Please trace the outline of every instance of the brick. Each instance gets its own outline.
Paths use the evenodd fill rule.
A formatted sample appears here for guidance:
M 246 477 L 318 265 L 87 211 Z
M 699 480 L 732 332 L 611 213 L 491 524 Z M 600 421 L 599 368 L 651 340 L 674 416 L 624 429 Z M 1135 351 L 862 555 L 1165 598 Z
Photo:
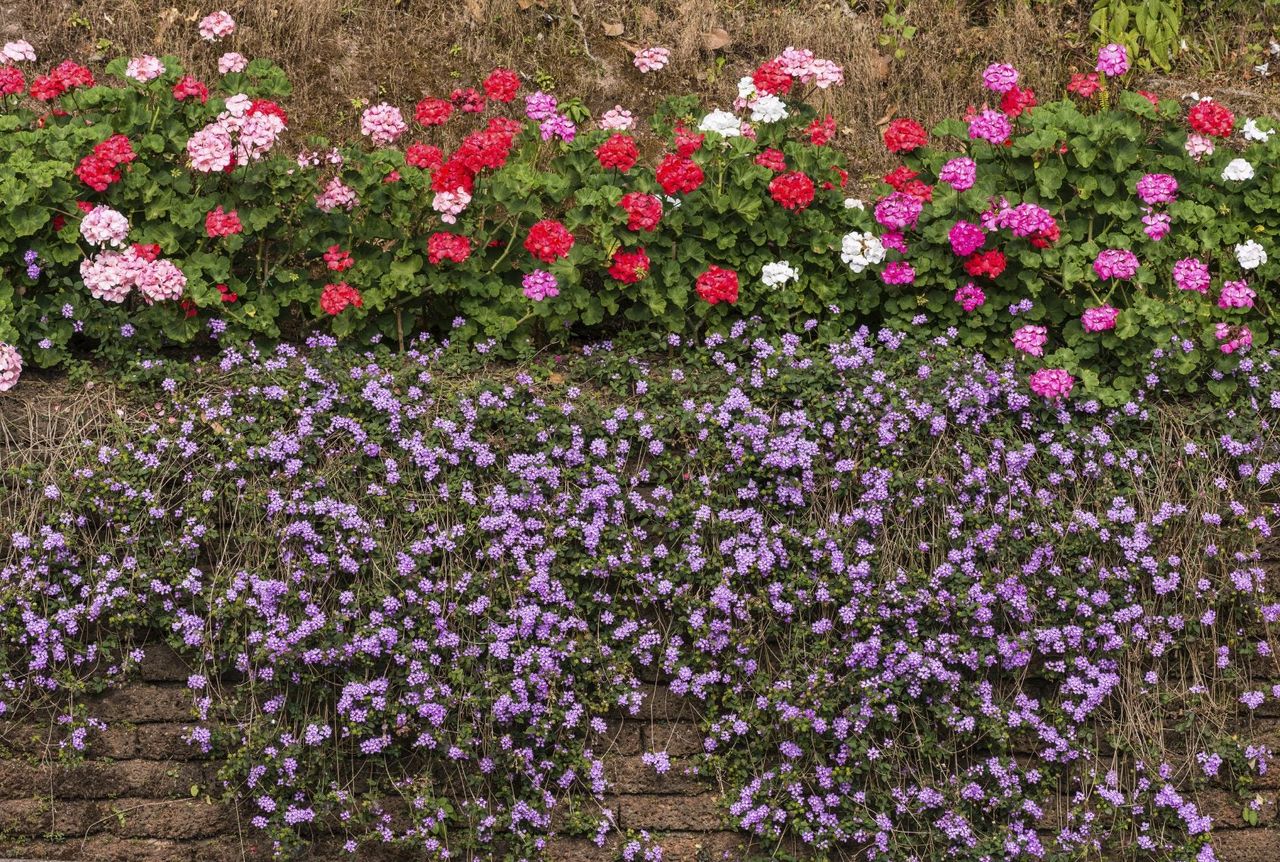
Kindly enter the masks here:
M 610 783 L 612 791 L 621 794 L 700 794 L 710 790 L 705 781 L 691 773 L 694 764 L 687 759 L 672 758 L 670 771 L 660 775 L 652 766 L 645 764 L 639 755 L 606 759 L 606 778 Z
M 1245 828 L 1249 826 L 1243 819 L 1242 814 L 1247 802 L 1257 796 L 1262 799 L 1262 804 L 1258 811 L 1258 825 L 1263 826 L 1274 823 L 1277 815 L 1277 798 L 1275 792 L 1259 792 L 1243 800 L 1235 794 L 1221 789 L 1206 789 L 1194 793 L 1191 797 L 1201 812 L 1213 818 L 1215 828 Z
M 193 784 L 206 789 L 213 782 L 212 768 L 201 764 L 155 761 L 89 761 L 75 765 L 53 764 L 35 765 L 12 761 L 0 762 L 0 798 L 16 799 L 43 796 L 66 800 L 81 799 L 104 799 L 121 796 L 146 796 L 151 798 L 189 797 L 189 789 Z
M 121 837 L 132 838 L 189 839 L 210 838 L 220 835 L 232 826 L 233 820 L 228 809 L 220 804 L 197 799 L 157 801 L 148 799 L 120 799 L 105 804 L 118 819 L 111 831 Z
M 636 721 L 616 720 L 607 722 L 608 726 L 605 733 L 594 735 L 592 745 L 597 756 L 624 755 L 637 754 L 641 752 L 642 725 Z
M 1276 862 L 1280 857 L 1280 829 L 1264 828 L 1260 829 L 1225 830 L 1213 830 L 1212 843 L 1219 862 Z
M 126 839 L 103 834 L 59 842 L 46 841 L 0 842 L 0 859 L 16 856 L 34 860 L 65 860 L 69 862 L 239 862 L 265 860 L 270 856 L 247 852 L 234 838 L 208 841 L 180 841 L 149 839 Z
M 101 802 L 22 799 L 0 801 L 0 832 L 25 836 L 42 837 L 56 836 L 75 837 L 106 829 L 110 824 Z
M 144 647 L 145 653 L 138 670 L 142 680 L 150 682 L 180 682 L 185 684 L 192 673 L 191 666 L 174 650 L 165 643 L 152 643 Z
M 700 754 L 703 750 L 703 742 L 704 736 L 696 724 L 689 722 L 655 722 L 644 727 L 643 750 L 654 751 L 665 751 L 674 756 Z
M 546 862 L 598 862 L 602 860 L 616 858 L 620 842 L 616 836 L 610 836 L 603 847 L 597 847 L 592 840 L 585 838 L 561 837 L 552 838 L 548 842 L 546 853 Z
M 107 721 L 125 721 L 137 723 L 150 722 L 178 722 L 193 720 L 192 698 L 190 692 L 184 687 L 168 687 L 145 684 L 137 684 L 113 690 L 89 702 L 89 713 Z
M 696 796 L 625 795 L 618 797 L 621 826 L 625 829 L 711 831 L 721 829 L 726 821 L 720 806 L 720 798 L 716 793 Z
M 136 738 L 136 749 L 131 756 L 139 759 L 162 760 L 206 760 L 212 756 L 202 752 L 200 748 L 187 742 L 186 737 L 193 724 L 158 723 L 139 724 L 134 731 Z M 216 729 L 216 725 L 204 724 L 212 729 Z
M 745 851 L 745 842 L 742 836 L 731 832 L 707 832 L 705 833 L 676 833 L 662 837 L 658 842 L 664 850 L 663 857 L 664 862 L 737 862 L 746 858 Z

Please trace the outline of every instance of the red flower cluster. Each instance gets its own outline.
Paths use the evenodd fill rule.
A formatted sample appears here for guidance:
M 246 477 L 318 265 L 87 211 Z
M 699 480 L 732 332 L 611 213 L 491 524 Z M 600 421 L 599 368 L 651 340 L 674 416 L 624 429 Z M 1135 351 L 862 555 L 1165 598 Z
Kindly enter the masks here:
M 1038 105 L 1034 91 L 1029 88 L 1023 89 L 1015 85 L 1003 94 L 1000 104 L 1000 109 L 1010 117 L 1015 118 Z
M 241 233 L 243 229 L 242 225 L 235 210 L 228 212 L 220 205 L 206 215 L 206 235 L 211 238 L 235 235 Z
M 276 103 L 272 101 L 263 99 L 255 99 L 251 103 L 248 113 L 251 115 L 270 115 L 278 117 L 286 127 L 288 124 L 288 117 L 286 112 Z
M 1037 231 L 1029 236 L 1029 240 L 1032 246 L 1040 249 L 1044 249 L 1055 243 L 1060 239 L 1061 232 L 1056 220 L 1049 228 Z
M 932 186 L 917 179 L 918 173 L 905 166 L 901 166 L 883 177 L 884 182 L 889 185 L 896 191 L 915 197 L 922 201 L 927 202 L 932 201 Z
M 486 168 L 497 170 L 506 164 L 514 139 L 509 132 L 490 128 L 469 134 L 462 142 L 451 158 L 462 164 L 468 170 L 474 174 Z
M 663 209 L 661 200 L 654 195 L 638 192 L 630 192 L 622 196 L 619 204 L 628 215 L 627 229 L 634 231 L 645 231 L 650 232 L 656 229 L 661 219 Z
M 230 290 L 226 284 L 220 283 L 216 285 L 220 295 L 221 301 L 225 303 L 234 303 L 239 299 L 238 294 Z
M 450 101 L 454 106 L 467 113 L 481 113 L 485 107 L 485 97 L 473 88 L 454 89 L 450 95 Z
M 752 75 L 752 80 L 755 90 L 760 93 L 774 95 L 789 92 L 793 84 L 793 78 L 783 70 L 780 61 L 776 58 L 763 63 Z
M 705 134 L 696 134 L 689 131 L 683 122 L 676 122 L 674 129 L 674 142 L 677 155 L 687 158 L 700 149 L 705 140 Z
M 892 121 L 884 131 L 883 138 L 886 146 L 890 152 L 898 153 L 903 152 L 910 152 L 927 144 L 927 132 L 917 121 L 906 118 L 900 118 Z
M 1100 80 L 1098 74 L 1094 73 L 1079 73 L 1073 74 L 1067 88 L 1068 92 L 1073 93 L 1085 99 L 1091 98 L 1100 88 Z
M 704 180 L 704 172 L 691 158 L 673 153 L 665 155 L 656 170 L 656 177 L 665 194 L 670 195 L 693 192 L 699 188 Z
M 320 303 L 323 310 L 330 315 L 337 315 L 349 305 L 362 308 L 363 302 L 362 297 L 358 291 L 345 282 L 326 285 L 322 293 Z
M 1159 105 L 1159 99 L 1157 95 L 1147 90 L 1137 90 L 1136 93 L 1146 99 L 1153 107 L 1158 109 Z
M 0 96 L 18 95 L 24 92 L 26 86 L 24 73 L 15 65 L 6 64 L 0 66 Z
M 988 250 L 973 254 L 965 261 L 965 269 L 972 277 L 985 276 L 991 279 L 995 279 L 1005 270 L 1006 262 L 1004 254 L 998 250 Z
M 793 171 L 775 177 L 769 184 L 768 189 L 773 200 L 785 209 L 799 211 L 809 206 L 814 200 L 815 187 L 813 181 L 804 173 L 800 171 Z
M 133 243 L 132 248 L 138 257 L 148 262 L 154 262 L 159 256 L 161 252 L 161 248 L 159 244 L 149 244 Z
M 41 101 L 50 101 L 61 96 L 74 87 L 92 87 L 95 83 L 92 71 L 69 60 L 65 60 L 52 70 L 48 76 L 38 76 L 33 80 L 30 91 L 32 97 Z
M 643 247 L 633 251 L 616 251 L 612 259 L 612 263 L 608 270 L 610 276 L 621 282 L 629 284 L 638 282 L 647 277 L 650 269 L 650 260 Z
M 508 103 L 514 100 L 520 87 L 520 78 L 514 71 L 499 67 L 492 70 L 483 83 L 483 89 L 489 98 L 504 103 Z
M 438 232 L 430 236 L 428 242 L 428 261 L 432 264 L 438 264 L 443 260 L 449 260 L 456 263 L 463 263 L 468 259 L 471 253 L 471 243 L 467 237 L 457 234 Z
M 530 229 L 523 246 L 533 257 L 546 263 L 552 263 L 568 255 L 575 241 L 573 235 L 558 221 L 551 219 L 544 219 L 534 224 Z
M 460 188 L 470 193 L 474 190 L 475 173 L 455 157 L 451 157 L 448 161 L 443 162 L 440 166 L 432 171 L 431 186 L 434 192 L 455 192 Z
M 173 87 L 173 95 L 176 101 L 184 101 L 189 98 L 198 98 L 201 104 L 205 104 L 208 99 L 208 87 L 194 77 L 188 75 L 182 77 Z
M 439 147 L 422 143 L 414 143 L 407 148 L 405 155 L 405 160 L 408 165 L 425 170 L 435 169 L 443 163 L 443 154 Z
M 121 174 L 118 169 L 120 165 L 132 162 L 136 156 L 127 137 L 118 133 L 95 145 L 90 155 L 84 157 L 77 166 L 76 173 L 80 180 L 96 191 L 103 192 L 113 183 L 121 179 Z
M 339 272 L 343 272 L 354 266 L 354 260 L 348 251 L 342 249 L 337 243 L 329 247 L 323 255 L 327 268 L 332 271 Z
M 765 167 L 776 172 L 785 171 L 787 167 L 784 153 L 777 149 L 771 148 L 767 148 L 756 156 L 754 160 L 755 164 Z
M 830 169 L 837 175 L 839 187 L 842 189 L 846 187 L 849 175 L 847 171 L 833 164 Z M 830 190 L 835 186 L 829 181 L 824 181 L 823 186 L 823 190 Z
M 823 120 L 814 119 L 804 131 L 811 143 L 817 146 L 826 145 L 836 135 L 836 122 L 833 116 L 827 115 Z
M 736 303 L 738 297 L 739 287 L 738 275 L 735 271 L 712 265 L 708 270 L 697 277 L 696 284 L 696 289 L 699 296 L 705 301 L 712 305 L 722 302 Z
M 415 109 L 415 117 L 418 123 L 425 127 L 443 125 L 450 117 L 453 111 L 453 105 L 448 101 L 443 99 L 428 97 L 418 102 Z
M 638 148 L 633 138 L 623 134 L 614 134 L 596 149 L 596 155 L 600 165 L 604 169 L 616 169 L 624 173 L 634 166 L 638 158 Z
M 1214 101 L 1204 98 L 1189 110 L 1188 120 L 1192 128 L 1200 134 L 1218 137 L 1228 137 L 1232 132 L 1234 125 L 1234 115 L 1228 108 Z

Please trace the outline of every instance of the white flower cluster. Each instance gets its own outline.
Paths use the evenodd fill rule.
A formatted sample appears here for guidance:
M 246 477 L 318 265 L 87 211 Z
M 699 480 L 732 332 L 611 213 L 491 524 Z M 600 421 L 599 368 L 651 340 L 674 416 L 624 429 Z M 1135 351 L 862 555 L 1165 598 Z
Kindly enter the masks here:
M 1222 179 L 1226 181 L 1245 181 L 1253 178 L 1254 174 L 1254 168 L 1247 160 L 1240 158 L 1236 158 L 1227 164 L 1222 171 Z
M 772 288 L 780 287 L 789 282 L 797 280 L 800 272 L 787 261 L 776 261 L 764 265 L 761 274 L 761 279 L 765 286 Z
M 1268 256 L 1262 245 L 1255 241 L 1251 240 L 1235 246 L 1235 256 L 1241 268 L 1248 270 L 1256 269 L 1267 262 Z
M 855 273 L 860 273 L 870 266 L 877 264 L 883 261 L 885 257 L 885 249 L 882 243 L 873 233 L 855 231 L 843 236 L 841 258 L 850 268 Z
M 722 110 L 713 110 L 702 119 L 698 127 L 701 132 L 713 132 L 727 138 L 741 136 L 741 123 L 737 116 L 730 112 Z

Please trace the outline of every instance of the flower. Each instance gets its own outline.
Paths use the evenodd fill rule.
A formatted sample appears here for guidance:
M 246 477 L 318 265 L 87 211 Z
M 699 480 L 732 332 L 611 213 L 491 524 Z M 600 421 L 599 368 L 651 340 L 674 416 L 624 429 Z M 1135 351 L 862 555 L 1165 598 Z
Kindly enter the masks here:
M 1100 88 L 1100 80 L 1097 73 L 1077 73 L 1072 75 L 1067 91 L 1085 99 L 1091 98 Z
M 986 296 L 982 289 L 969 282 L 957 290 L 954 296 L 954 300 L 961 305 L 962 309 L 966 312 L 971 312 L 985 303 Z
M 1248 161 L 1242 158 L 1235 158 L 1224 167 L 1221 176 L 1224 181 L 1235 181 L 1237 182 L 1246 181 L 1254 177 L 1254 168 Z
M 634 127 L 634 119 L 632 113 L 618 104 L 603 114 L 598 126 L 603 130 L 626 131 Z
M 1252 239 L 1242 244 L 1237 244 L 1234 250 L 1236 259 L 1242 269 L 1250 270 L 1255 269 L 1267 262 L 1267 254 L 1262 245 Z
M 443 154 L 439 147 L 416 142 L 408 147 L 405 154 L 406 164 L 424 170 L 431 170 L 439 167 L 443 162 Z
M 987 251 L 977 252 L 965 261 L 965 270 L 972 277 L 984 276 L 994 280 L 1006 269 L 1006 259 L 1004 254 L 997 249 Z
M 888 150 L 895 153 L 910 152 L 927 144 L 927 135 L 924 128 L 914 120 L 906 118 L 892 120 L 883 133 L 883 140 Z
M 982 247 L 985 241 L 985 233 L 982 228 L 969 222 L 961 220 L 956 222 L 949 231 L 949 238 L 954 254 L 960 257 L 967 257 Z
M 464 188 L 460 188 L 455 191 L 444 191 L 436 192 L 432 201 L 432 209 L 441 214 L 441 221 L 448 224 L 455 224 L 458 216 L 463 212 L 472 200 L 471 194 Z
M 996 63 L 988 66 L 984 71 L 982 75 L 984 86 L 991 91 L 1002 94 L 1007 93 L 1016 85 L 1019 78 L 1019 72 L 1010 64 Z
M 449 260 L 455 263 L 463 263 L 468 259 L 471 253 L 471 244 L 469 239 L 463 235 L 441 232 L 435 232 L 428 238 L 428 261 L 432 264 L 438 264 L 444 260 Z
M 614 134 L 596 149 L 596 157 L 602 169 L 616 169 L 624 173 L 628 172 L 635 164 L 638 158 L 638 148 L 634 139 L 626 134 Z
M 211 42 L 218 41 L 233 34 L 236 29 L 236 23 L 229 13 L 220 10 L 205 17 L 197 24 L 199 35 L 203 40 Z
M 799 280 L 799 271 L 787 261 L 777 261 L 764 264 L 761 273 L 761 281 L 766 287 L 777 288 L 789 282 Z
M 365 109 L 362 113 L 360 122 L 361 134 L 370 138 L 374 146 L 391 146 L 408 128 L 398 107 L 383 102 Z
M 1234 326 L 1219 321 L 1215 326 L 1214 334 L 1217 341 L 1222 342 L 1219 346 L 1221 353 L 1230 354 L 1252 345 L 1252 334 L 1250 329 L 1244 325 Z
M 1099 50 L 1096 67 L 1096 71 L 1104 74 L 1109 77 L 1115 77 L 1125 74 L 1130 68 L 1126 47 L 1116 43 L 1110 43 Z
M 1000 110 L 1012 118 L 1016 118 L 1038 105 L 1034 91 L 1029 88 L 1020 88 L 1015 86 L 1005 93 L 1000 102 Z
M 576 125 L 566 116 L 557 115 L 541 123 L 539 127 L 542 140 L 549 141 L 554 137 L 566 142 L 572 142 L 576 135 Z
M 1178 186 L 1177 180 L 1172 175 L 1157 173 L 1149 173 L 1140 178 L 1135 185 L 1135 189 L 1139 197 L 1145 204 L 1152 205 L 1163 203 L 1172 203 L 1176 201 Z
M 128 61 L 124 75 L 141 83 L 146 83 L 163 75 L 165 71 L 165 66 L 159 59 L 151 55 L 142 55 Z
M 656 229 L 660 221 L 663 209 L 661 200 L 653 195 L 637 192 L 629 192 L 621 198 L 619 205 L 628 215 L 627 229 L 634 231 L 645 231 L 650 232 Z
M 25 39 L 5 43 L 0 50 L 0 57 L 9 63 L 28 62 L 36 63 L 36 56 L 33 46 Z
M 951 159 L 944 164 L 938 175 L 939 181 L 949 183 L 956 191 L 963 191 L 972 187 L 976 180 L 976 163 L 973 159 L 966 157 L 957 157 Z
M 738 275 L 735 271 L 713 265 L 696 278 L 696 291 L 703 300 L 712 305 L 722 302 L 733 304 L 737 301 L 739 289 Z
M 198 99 L 201 104 L 207 103 L 209 93 L 207 86 L 192 76 L 186 74 L 173 87 L 172 94 L 175 100 L 180 102 L 192 98 Z
M 1253 308 L 1256 294 L 1245 281 L 1228 281 L 1223 284 L 1217 306 L 1224 309 L 1237 308 Z
M 446 123 L 454 110 L 452 103 L 448 100 L 432 97 L 428 97 L 419 101 L 415 107 L 415 120 L 424 127 L 440 126 Z
M 1202 160 L 1204 156 L 1211 155 L 1215 152 L 1215 145 L 1211 138 L 1206 137 L 1199 134 L 1189 134 L 1184 144 L 1184 148 L 1188 155 L 1198 162 Z
M 647 277 L 650 269 L 650 260 L 643 247 L 632 251 L 619 250 L 614 253 L 611 264 L 608 270 L 609 275 L 618 281 L 629 284 L 638 282 Z
M 214 209 L 207 214 L 205 222 L 207 236 L 211 238 L 241 234 L 242 226 L 235 209 L 227 213 L 221 205 L 217 205 Z
M 764 95 L 753 100 L 748 104 L 751 111 L 750 118 L 754 123 L 771 124 L 786 118 L 788 114 L 785 104 L 778 97 L 771 95 Z
M 1275 133 L 1275 129 L 1262 129 L 1258 124 L 1256 119 L 1247 119 L 1242 127 L 1241 131 L 1246 140 L 1257 142 L 1267 142 Z
M 180 299 L 187 282 L 186 276 L 169 260 L 154 260 L 148 267 L 144 267 L 138 275 L 136 285 L 139 292 L 148 304 L 169 300 Z
M 637 52 L 633 61 L 634 66 L 642 73 L 647 73 L 662 70 L 670 61 L 670 50 L 663 47 L 648 47 Z
M 522 281 L 523 293 L 528 299 L 538 302 L 558 295 L 558 282 L 554 275 L 546 271 L 538 269 L 523 276 Z
M 754 163 L 767 168 L 775 172 L 785 171 L 787 167 L 783 152 L 774 148 L 766 148 L 754 157 Z
M 1193 130 L 1203 135 L 1214 137 L 1228 137 L 1232 132 L 1234 125 L 1234 115 L 1229 109 L 1213 100 L 1205 98 L 1201 100 L 1191 108 L 1188 114 L 1188 121 Z
M 835 117 L 830 114 L 821 119 L 815 119 L 805 128 L 804 133 L 814 146 L 824 146 L 834 138 L 837 130 Z
M 1030 387 L 1034 393 L 1050 401 L 1060 400 L 1069 396 L 1074 386 L 1075 378 L 1063 369 L 1040 369 L 1030 375 L 1029 382 Z
M 881 273 L 881 279 L 886 284 L 912 284 L 915 279 L 915 270 L 907 261 L 896 260 L 887 263 Z
M 698 189 L 704 180 L 704 172 L 691 158 L 672 153 L 665 155 L 656 170 L 656 179 L 666 195 L 671 196 L 681 193 L 689 193 Z
M 1189 290 L 1206 293 L 1210 284 L 1210 274 L 1208 266 L 1194 258 L 1187 258 L 1177 261 L 1174 266 L 1172 274 L 1176 285 L 1182 290 Z
M 15 347 L 0 341 L 0 393 L 14 388 L 20 378 L 23 366 L 22 358 Z
M 1012 339 L 1014 348 L 1033 356 L 1039 357 L 1043 355 L 1043 347 L 1047 341 L 1047 330 L 1044 326 L 1030 325 L 1024 325 L 1014 332 Z
M 520 87 L 520 78 L 514 71 L 499 67 L 493 69 L 481 84 L 488 98 L 503 103 L 508 103 L 514 100 Z
M 487 98 L 473 88 L 456 88 L 450 94 L 450 102 L 465 113 L 479 113 L 484 110 Z
M 923 202 L 917 197 L 899 192 L 895 192 L 879 200 L 875 208 L 874 213 L 876 221 L 883 226 L 891 229 L 898 230 L 915 227 L 923 208 Z
M 724 137 L 734 137 L 741 136 L 741 124 L 737 116 L 730 112 L 722 110 L 713 110 L 702 118 L 698 126 L 699 131 L 719 134 Z
M 1082 326 L 1086 332 L 1096 332 L 1114 329 L 1119 315 L 1119 310 L 1113 307 L 1105 305 L 1104 306 L 1088 308 L 1084 311 L 1081 318 Z
M 794 82 L 794 78 L 784 70 L 780 59 L 775 58 L 760 65 L 750 77 L 751 84 L 754 93 L 770 95 L 783 94 L 789 92 Z
M 523 244 L 525 249 L 535 258 L 546 263 L 553 263 L 560 258 L 567 257 L 575 241 L 573 236 L 564 225 L 554 219 L 545 219 L 533 224 Z
M 1002 145 L 1009 137 L 1012 131 L 1012 126 L 1007 116 L 1001 112 L 989 109 L 984 109 L 969 121 L 968 137 L 972 140 L 985 140 L 995 145 Z
M 217 62 L 217 66 L 219 74 L 224 75 L 243 72 L 247 68 L 248 60 L 242 55 L 236 52 L 227 52 L 220 56 Z
M 813 202 L 815 194 L 815 187 L 813 181 L 804 173 L 800 171 L 791 171 L 774 177 L 768 185 L 770 195 L 774 201 L 787 210 L 800 211 L 805 209 Z
M 841 260 L 855 273 L 861 273 L 868 267 L 883 262 L 886 252 L 885 247 L 877 237 L 871 233 L 854 231 L 845 235 L 842 239 L 841 249 Z
M 80 234 L 90 244 L 96 246 L 109 245 L 113 247 L 121 247 L 124 243 L 130 228 L 129 222 L 125 216 L 117 211 L 104 205 L 98 205 L 86 214 L 80 225 Z
M 1166 213 L 1157 213 L 1148 208 L 1146 214 L 1141 218 L 1144 225 L 1144 233 L 1154 242 L 1159 242 L 1169 233 L 1171 226 L 1171 217 Z
M 215 123 L 206 126 L 194 133 L 188 141 L 186 147 L 192 170 L 208 173 L 224 171 L 234 164 L 234 149 L 230 134 L 223 126 Z
M 23 94 L 26 86 L 25 76 L 17 66 L 4 64 L 0 64 L 0 97 Z
M 361 294 L 346 282 L 330 283 L 324 287 L 320 299 L 320 304 L 323 311 L 330 315 L 336 315 L 349 306 L 362 307 L 363 301 Z
M 1131 279 L 1135 275 L 1139 265 L 1138 258 L 1130 251 L 1126 249 L 1104 249 L 1098 253 L 1093 264 L 1093 268 L 1098 278 L 1102 280 L 1112 279 L 1123 280 Z
M 355 191 L 343 183 L 340 178 L 335 176 L 328 182 L 320 195 L 316 196 L 315 201 L 317 208 L 324 212 L 328 213 L 340 208 L 350 211 L 360 202 Z
M 340 245 L 335 244 L 328 247 L 323 256 L 327 268 L 332 271 L 339 272 L 343 272 L 354 266 L 354 260 L 349 252 L 342 249 Z

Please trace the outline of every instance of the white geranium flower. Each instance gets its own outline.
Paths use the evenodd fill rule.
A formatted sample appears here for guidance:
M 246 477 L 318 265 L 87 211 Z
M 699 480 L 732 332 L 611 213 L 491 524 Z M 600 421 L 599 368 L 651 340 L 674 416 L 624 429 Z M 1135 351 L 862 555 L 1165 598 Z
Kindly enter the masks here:
M 850 209 L 865 210 L 865 203 L 860 199 L 850 197 L 845 199 L 843 203 L 846 209 Z
M 1226 165 L 1222 172 L 1222 179 L 1228 181 L 1245 181 L 1253 178 L 1254 174 L 1254 168 L 1247 160 L 1240 158 L 1236 158 Z
M 882 262 L 885 256 L 885 248 L 876 236 L 868 232 L 859 232 L 855 231 L 845 235 L 842 239 L 842 247 L 841 258 L 850 268 L 855 273 L 860 273 L 870 266 Z
M 680 198 L 664 195 L 663 197 L 667 205 L 674 209 L 679 208 L 683 202 Z
M 799 276 L 799 271 L 786 261 L 777 261 L 763 265 L 761 276 L 761 280 L 767 287 L 774 288 L 782 286 L 788 282 L 797 280 Z
M 776 95 L 765 95 L 751 101 L 750 105 L 751 111 L 751 121 L 767 124 L 777 122 L 787 117 L 788 113 L 785 104 Z
M 1257 125 L 1257 119 L 1247 119 L 1242 128 L 1242 135 L 1248 140 L 1258 142 L 1265 142 L 1269 140 L 1274 133 L 1274 129 L 1263 129 Z
M 1243 269 L 1250 270 L 1255 269 L 1266 263 L 1268 258 L 1265 249 L 1258 242 L 1252 240 L 1235 246 L 1235 255 L 1239 264 Z
M 744 101 L 748 101 L 754 98 L 756 94 L 755 85 L 752 76 L 745 76 L 738 81 L 738 98 Z
M 698 127 L 700 131 L 717 133 L 725 137 L 736 137 L 741 135 L 741 124 L 739 120 L 733 113 L 722 110 L 713 110 L 702 119 Z

